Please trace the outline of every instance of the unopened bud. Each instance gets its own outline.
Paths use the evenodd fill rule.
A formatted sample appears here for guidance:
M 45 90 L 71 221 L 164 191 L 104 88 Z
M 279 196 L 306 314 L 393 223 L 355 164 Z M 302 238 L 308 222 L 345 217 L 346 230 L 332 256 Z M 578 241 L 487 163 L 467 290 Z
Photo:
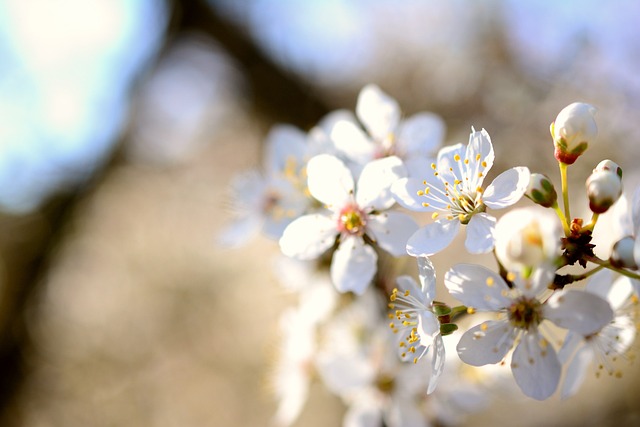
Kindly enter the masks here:
M 612 161 L 607 159 L 602 161 L 594 168 L 593 172 L 599 171 L 602 170 L 606 170 L 615 173 L 621 180 L 622 178 L 622 170 L 618 164 Z
M 587 148 L 590 142 L 593 142 L 597 136 L 597 126 L 594 117 L 596 109 L 589 104 L 576 102 L 564 108 L 558 115 L 555 121 L 551 124 L 550 129 L 553 138 L 555 149 L 554 155 L 558 161 L 567 164 L 573 164 L 576 160 Z
M 592 173 L 586 181 L 587 194 L 589 199 L 589 205 L 592 212 L 599 214 L 606 212 L 619 198 L 622 192 L 622 181 L 615 172 L 604 170 L 600 170 Z
M 632 237 L 628 236 L 620 240 L 614 244 L 610 258 L 610 261 L 613 266 L 621 268 L 628 268 L 637 270 L 638 266 L 634 258 L 634 249 L 635 241 Z
M 537 173 L 531 173 L 530 180 L 525 195 L 535 203 L 547 208 L 554 206 L 557 200 L 557 193 L 553 185 L 547 176 Z

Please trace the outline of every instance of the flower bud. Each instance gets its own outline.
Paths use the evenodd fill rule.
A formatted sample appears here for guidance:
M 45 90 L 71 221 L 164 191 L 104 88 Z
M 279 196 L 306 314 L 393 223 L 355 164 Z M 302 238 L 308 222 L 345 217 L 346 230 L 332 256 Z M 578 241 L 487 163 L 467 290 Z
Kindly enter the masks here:
M 597 135 L 597 126 L 594 117 L 596 111 L 595 107 L 585 103 L 573 103 L 563 109 L 558 115 L 555 121 L 551 124 L 550 128 L 554 143 L 555 149 L 554 155 L 558 161 L 569 165 L 574 163 L 579 156 L 587 149 L 589 143 L 594 141 Z
M 537 173 L 531 173 L 530 180 L 525 195 L 535 203 L 547 208 L 554 206 L 557 200 L 557 193 L 553 185 L 547 176 Z
M 495 228 L 496 244 L 496 255 L 504 267 L 509 271 L 524 271 L 548 261 L 553 261 L 560 253 L 560 237 L 563 233 L 562 227 L 557 217 L 549 211 L 533 208 L 515 209 L 502 216 L 498 221 Z
M 592 212 L 599 214 L 606 212 L 620 197 L 622 193 L 622 182 L 617 173 L 607 170 L 599 170 L 592 173 L 586 181 L 587 194 L 589 199 L 589 205 Z
M 623 238 L 614 244 L 610 258 L 610 261 L 613 266 L 621 268 L 628 268 L 637 270 L 638 266 L 634 258 L 634 249 L 635 241 L 632 237 L 628 236 Z
M 622 170 L 618 164 L 610 160 L 607 159 L 600 162 L 593 171 L 594 172 L 602 170 L 605 170 L 616 173 L 617 176 L 621 179 L 622 179 Z

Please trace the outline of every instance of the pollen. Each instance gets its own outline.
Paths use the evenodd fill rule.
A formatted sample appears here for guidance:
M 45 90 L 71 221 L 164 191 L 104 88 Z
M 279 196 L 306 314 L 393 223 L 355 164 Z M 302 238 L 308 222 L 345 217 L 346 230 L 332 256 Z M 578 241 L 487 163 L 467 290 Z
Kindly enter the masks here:
M 479 161 L 481 159 L 481 155 L 479 154 L 477 154 L 476 157 L 476 161 Z
M 465 165 L 468 165 L 469 164 L 469 160 L 467 159 L 464 160 Z
M 492 287 L 494 284 L 494 279 L 492 277 L 488 277 L 486 280 L 486 284 L 488 287 Z
M 424 191 L 420 190 L 418 190 L 417 193 L 418 196 L 422 196 L 426 193 Z
M 484 331 L 486 332 L 488 328 L 487 324 L 486 323 L 482 323 L 484 324 L 481 324 L 481 328 L 483 332 Z
M 459 154 L 455 154 L 454 159 L 457 162 L 461 160 L 461 158 Z
M 435 165 L 437 164 L 433 163 L 431 164 L 431 168 L 435 170 L 437 166 Z
M 476 312 L 476 310 L 472 307 L 468 307 L 467 309 L 467 313 L 470 314 L 475 314 Z
M 508 281 L 512 281 L 511 282 L 515 280 L 516 278 L 515 274 L 511 272 L 509 272 L 506 277 Z
M 437 212 L 433 212 L 431 216 L 433 220 L 437 219 L 439 215 L 439 213 Z
M 484 161 L 481 163 L 482 167 L 486 168 L 487 166 L 487 165 L 486 161 Z

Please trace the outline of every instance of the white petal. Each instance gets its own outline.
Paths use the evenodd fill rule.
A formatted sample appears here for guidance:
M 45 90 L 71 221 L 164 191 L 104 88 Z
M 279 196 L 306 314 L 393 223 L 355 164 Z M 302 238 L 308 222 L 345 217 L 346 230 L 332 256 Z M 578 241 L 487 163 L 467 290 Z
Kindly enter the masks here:
M 343 120 L 334 122 L 330 131 L 330 136 L 336 149 L 346 157 L 360 164 L 364 165 L 375 157 L 377 147 L 375 143 L 366 135 L 358 124 L 353 122 Z
M 486 189 L 483 195 L 483 201 L 485 205 L 493 209 L 501 209 L 512 205 L 519 201 L 526 191 L 530 178 L 530 173 L 528 168 L 524 167 L 515 167 L 499 174 Z
M 633 225 L 633 232 L 635 236 L 640 236 L 640 187 L 637 187 L 633 195 L 631 205 L 631 218 Z
M 494 236 L 496 221 L 495 217 L 485 213 L 481 213 L 473 215 L 466 228 L 467 238 L 466 236 L 465 245 L 466 249 L 472 254 L 477 254 L 490 252 L 493 249 L 495 241 Z
M 465 159 L 465 148 L 463 144 L 455 144 L 455 145 L 444 147 L 438 152 L 437 161 L 437 169 L 441 179 L 453 184 L 456 179 L 464 180 L 466 176 L 466 166 L 463 159 Z M 462 160 L 456 160 L 456 158 L 460 158 Z
M 512 372 L 517 383 L 525 395 L 538 400 L 544 400 L 551 396 L 557 388 L 559 381 L 562 367 L 559 361 L 555 351 L 551 344 L 538 333 L 534 332 L 528 332 L 522 336 L 520 342 L 514 351 L 511 364 Z
M 443 197 L 438 197 L 443 195 L 444 187 L 441 181 L 430 172 L 427 176 L 426 180 L 414 178 L 406 178 L 400 179 L 393 183 L 391 187 L 391 191 L 396 201 L 402 206 L 410 210 L 420 212 L 432 212 L 435 210 L 443 210 L 447 208 L 449 202 Z M 424 192 L 428 186 L 431 190 L 425 196 Z M 424 203 L 429 203 L 426 207 Z
M 356 200 L 359 206 L 366 209 L 385 210 L 391 207 L 395 202 L 390 190 L 391 185 L 400 179 L 406 177 L 406 170 L 402 162 L 398 157 L 391 156 L 372 161 L 367 164 L 362 171 L 357 183 Z
M 530 279 L 524 280 L 519 274 L 514 281 L 514 286 L 521 291 L 523 295 L 533 298 L 537 297 L 542 292 L 553 282 L 555 276 L 556 268 L 552 262 L 539 264 Z
M 377 268 L 376 264 L 377 260 L 377 255 L 371 246 L 365 244 L 361 238 L 355 237 L 343 237 L 343 239 L 333 256 L 330 269 L 332 281 L 339 292 L 346 292 L 350 291 L 360 295 L 362 295 L 375 275 Z
M 337 233 L 337 228 L 333 219 L 327 215 L 319 214 L 311 214 L 300 217 L 287 226 L 279 242 L 281 251 L 288 256 L 303 260 L 307 260 L 317 258 L 334 244 Z
M 399 291 L 403 292 L 408 290 L 410 294 L 415 296 L 420 299 L 423 294 L 422 290 L 412 277 L 407 275 L 403 275 L 396 278 L 396 283 Z
M 604 327 L 598 334 L 596 338 L 601 344 L 602 342 L 601 348 L 611 356 L 624 354 L 635 341 L 637 330 L 634 320 L 628 315 L 621 315 L 614 318 L 612 322 Z
M 418 257 L 417 261 L 419 273 L 419 278 L 421 285 L 422 289 L 422 293 L 425 297 L 425 301 L 432 303 L 435 297 L 436 293 L 436 274 L 435 269 L 432 263 L 429 258 L 425 257 Z
M 563 364 L 567 363 L 572 356 L 575 352 L 584 342 L 584 337 L 581 335 L 571 331 L 569 331 L 565 337 L 564 341 L 562 344 L 562 346 L 557 353 L 559 361 Z
M 373 404 L 373 402 L 369 402 L 365 403 L 357 403 L 351 406 L 347 411 L 344 417 L 342 427 L 380 427 L 382 424 L 382 411 L 380 407 Z
M 385 423 L 376 425 L 376 427 L 384 426 L 405 427 L 429 427 L 430 425 L 425 418 L 424 411 L 422 411 L 417 400 L 400 398 L 396 398 L 390 402 L 390 406 L 385 415 Z
M 418 227 L 417 223 L 409 216 L 403 213 L 388 211 L 375 215 L 370 215 L 367 225 L 367 232 L 375 241 L 379 247 L 396 257 L 406 255 L 406 244 L 410 237 L 417 231 Z
M 439 116 L 435 114 L 426 112 L 420 112 L 406 119 L 400 124 L 400 128 L 398 132 L 398 140 L 399 150 L 407 156 L 419 155 L 424 156 L 429 156 L 434 155 L 442 142 L 445 132 L 445 125 L 443 119 Z
M 573 395 L 577 392 L 585 377 L 585 373 L 592 361 L 594 356 L 593 351 L 589 346 L 583 346 L 577 351 L 567 368 L 561 391 L 561 398 L 565 399 Z
M 466 264 L 458 264 L 449 270 L 445 275 L 444 279 L 445 285 L 452 296 L 467 306 L 480 311 L 497 311 L 511 305 L 512 300 L 504 295 L 509 291 L 509 288 L 500 275 L 480 265 Z
M 495 157 L 493 148 L 489 134 L 484 128 L 480 131 L 473 130 L 470 135 L 465 155 L 464 157 L 469 160 L 467 169 L 470 173 L 470 184 L 471 188 L 481 185 L 484 178 L 492 167 Z M 482 177 L 478 174 L 482 172 Z
M 429 172 L 433 173 L 431 168 L 431 164 L 434 164 L 436 160 L 435 157 L 429 156 L 425 156 L 413 154 L 408 156 L 407 155 L 403 156 L 403 161 L 409 177 L 419 178 Z
M 463 334 L 457 346 L 457 351 L 462 361 L 473 366 L 483 366 L 487 364 L 495 364 L 502 360 L 512 347 L 515 337 L 515 331 L 505 319 L 504 321 L 487 321 L 479 325 L 472 327 Z
M 585 336 L 592 334 L 599 331 L 613 319 L 613 312 L 608 302 L 600 297 L 591 293 L 575 289 L 566 289 L 552 295 L 543 306 L 543 316 L 562 328 L 569 329 Z
M 407 254 L 414 256 L 430 256 L 444 249 L 453 241 L 457 234 L 460 226 L 459 221 L 440 220 L 423 227 L 413 234 L 407 243 Z
M 609 302 L 613 310 L 615 311 L 627 302 L 633 292 L 633 285 L 630 278 L 622 276 L 613 282 L 613 275 L 611 270 L 601 270 L 592 276 L 585 288 L 585 290 L 601 297 Z
M 349 199 L 353 193 L 354 187 L 354 182 L 350 171 L 340 159 L 330 155 L 322 154 L 312 158 L 307 164 L 308 186 L 309 191 L 313 197 L 330 207 L 341 208 L 345 201 Z
M 433 351 L 432 368 L 432 372 L 427 391 L 427 394 L 431 394 L 435 389 L 437 385 L 438 380 L 442 373 L 444 369 L 445 361 L 445 348 L 443 340 L 441 335 L 436 335 L 431 351 Z
M 265 169 L 271 173 L 276 173 L 283 172 L 287 167 L 291 167 L 291 163 L 293 160 L 296 170 L 304 166 L 304 157 L 308 147 L 306 133 L 296 127 L 289 125 L 275 125 L 269 132 L 266 139 Z
M 418 325 L 418 333 L 421 339 L 420 341 L 422 345 L 428 346 L 432 344 L 433 339 L 434 335 L 439 337 L 440 324 L 436 316 L 432 312 L 428 311 L 424 311 L 420 313 Z
M 385 138 L 391 133 L 395 131 L 400 119 L 400 108 L 396 101 L 381 90 L 378 86 L 370 84 L 364 87 L 359 94 L 356 107 L 356 114 L 365 127 L 374 138 L 380 140 Z

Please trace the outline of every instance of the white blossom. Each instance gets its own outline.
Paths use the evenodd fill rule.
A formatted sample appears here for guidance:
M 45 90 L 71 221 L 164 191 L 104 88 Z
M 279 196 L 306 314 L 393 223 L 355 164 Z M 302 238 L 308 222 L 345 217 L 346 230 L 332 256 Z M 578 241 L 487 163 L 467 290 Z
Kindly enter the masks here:
M 306 163 L 314 152 L 320 149 L 316 144 L 312 144 L 306 134 L 293 126 L 277 125 L 272 128 L 266 140 L 266 152 L 261 170 L 253 170 L 239 174 L 231 182 L 234 222 L 223 231 L 218 240 L 224 246 L 236 247 L 246 244 L 248 240 L 260 232 L 269 238 L 276 240 L 280 238 L 287 225 L 311 208 L 313 200 L 309 197 L 306 184 Z
M 336 115 L 331 123 L 330 136 L 337 150 L 341 153 L 356 172 L 364 165 L 377 158 L 395 156 L 402 160 L 410 176 L 419 171 L 424 163 L 431 163 L 442 142 L 445 131 L 444 121 L 438 115 L 428 112 L 420 112 L 403 119 L 398 103 L 375 85 L 371 84 L 364 87 L 359 93 L 355 116 L 342 113 L 339 120 Z
M 514 167 L 497 176 L 487 188 L 483 187 L 484 178 L 493 165 L 494 153 L 489 134 L 484 130 L 471 132 L 468 145 L 459 144 L 441 149 L 438 155 L 437 163 L 432 164 L 433 171 L 423 180 L 410 177 L 399 180 L 392 186 L 392 192 L 401 205 L 411 210 L 425 212 L 433 212 L 432 218 L 437 220 L 421 228 L 407 242 L 407 252 L 413 256 L 430 256 L 440 251 L 449 245 L 458 233 L 461 224 L 467 225 L 467 235 L 465 246 L 470 253 L 486 253 L 494 248 L 494 230 L 496 218 L 486 212 L 486 208 L 499 209 L 513 205 L 522 197 L 529 183 L 530 172 L 526 167 Z
M 638 317 L 638 298 L 633 295 L 633 286 L 629 278 L 622 276 L 612 282 L 613 274 L 609 271 L 600 271 L 593 276 L 587 285 L 585 290 L 599 296 L 608 302 L 614 314 L 613 319 L 597 331 L 587 334 L 582 334 L 570 331 L 566 336 L 563 346 L 559 352 L 560 360 L 568 364 L 566 376 L 564 380 L 561 392 L 562 398 L 566 398 L 576 393 L 583 381 L 589 365 L 597 361 L 596 376 L 599 376 L 601 371 L 606 371 L 609 375 L 622 376 L 621 371 L 615 369 L 613 364 L 616 359 L 626 353 L 634 342 L 636 335 L 636 321 Z
M 395 256 L 402 256 L 407 239 L 417 228 L 415 221 L 405 214 L 388 210 L 395 202 L 389 191 L 390 184 L 405 174 L 401 161 L 396 157 L 389 157 L 373 161 L 364 168 L 356 184 L 350 170 L 336 157 L 329 155 L 318 155 L 310 160 L 307 167 L 308 187 L 312 196 L 325 205 L 326 209 L 296 219 L 286 228 L 280 240 L 280 248 L 284 254 L 302 260 L 315 259 L 334 246 L 338 237 L 338 243 L 331 262 L 331 275 L 333 283 L 340 292 L 351 291 L 358 294 L 362 294 L 376 273 L 377 254 L 367 241 L 373 242 L 382 249 Z
M 398 287 L 394 289 L 390 297 L 391 302 L 389 306 L 393 312 L 389 317 L 396 320 L 390 323 L 392 329 L 398 336 L 400 355 L 403 360 L 411 360 L 416 364 L 425 354 L 430 354 L 432 373 L 429 383 L 427 394 L 432 393 L 444 368 L 445 356 L 445 350 L 443 340 L 440 334 L 440 323 L 434 311 L 433 304 L 436 288 L 436 281 L 435 270 L 429 258 L 420 257 L 418 261 L 420 286 L 409 276 L 401 276 L 396 279 Z
M 550 340 L 546 337 L 541 328 L 544 321 L 548 320 L 561 327 L 586 335 L 596 332 L 612 320 L 613 314 L 607 302 L 598 296 L 579 290 L 565 290 L 555 293 L 545 300 L 540 300 L 540 295 L 545 292 L 554 275 L 554 269 L 537 268 L 528 280 L 510 273 L 509 278 L 511 286 L 499 275 L 482 266 L 459 264 L 445 274 L 445 284 L 452 295 L 466 305 L 476 310 L 501 313 L 498 320 L 489 320 L 471 328 L 464 333 L 457 346 L 459 356 L 466 363 L 475 366 L 499 363 L 513 347 L 511 369 L 517 384 L 525 395 L 542 401 L 554 393 L 560 380 L 561 364 Z

